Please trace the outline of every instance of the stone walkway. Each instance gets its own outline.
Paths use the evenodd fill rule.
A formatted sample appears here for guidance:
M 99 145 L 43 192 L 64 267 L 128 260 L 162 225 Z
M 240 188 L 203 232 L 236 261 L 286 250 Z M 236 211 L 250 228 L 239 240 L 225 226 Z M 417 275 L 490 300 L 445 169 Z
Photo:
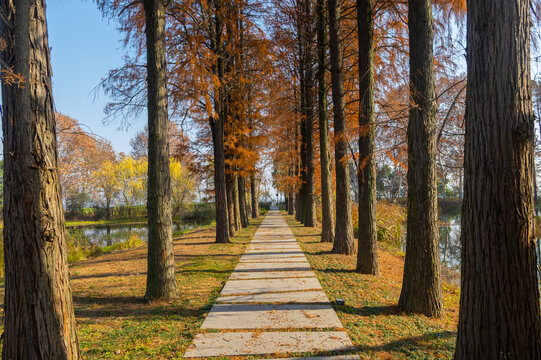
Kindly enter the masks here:
M 186 358 L 200 357 L 241 356 L 249 355 L 261 357 L 277 354 L 343 352 L 354 349 L 352 344 L 306 258 L 282 215 L 276 210 L 272 210 L 260 226 L 235 270 L 222 290 L 221 295 L 207 316 L 201 328 L 202 332 L 196 336 L 193 343 L 184 354 Z M 359 359 L 357 355 L 343 355 L 341 356 L 313 357 L 304 359 L 338 359 L 342 360 Z

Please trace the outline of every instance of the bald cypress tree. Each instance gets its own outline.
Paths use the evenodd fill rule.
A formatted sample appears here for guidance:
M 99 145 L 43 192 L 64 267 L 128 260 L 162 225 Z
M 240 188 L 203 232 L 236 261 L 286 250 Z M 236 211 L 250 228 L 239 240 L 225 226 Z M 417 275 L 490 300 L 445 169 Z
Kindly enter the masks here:
M 347 133 L 344 97 L 342 53 L 340 46 L 340 15 L 341 9 L 339 0 L 328 0 L 329 25 L 330 43 L 330 54 L 333 104 L 335 139 L 335 161 L 336 183 L 336 216 L 335 239 L 333 246 L 333 253 L 346 254 L 353 254 L 355 250 L 353 231 L 351 208 L 350 179 L 348 156 Z
M 66 233 L 58 169 L 58 161 L 51 77 L 51 68 L 45 6 L 45 0 L 1 0 L 1 10 L 5 17 L 2 23 L 2 37 L 6 42 L 6 48 L 1 53 L 3 63 L 9 66 L 19 78 L 20 84 L 2 82 L 2 111 L 4 166 L 4 212 L 5 304 L 2 358 L 6 360 L 19 359 L 80 359 L 68 272 Z
M 466 101 L 466 119 L 464 175 L 464 192 L 461 239 L 462 248 L 461 298 L 455 359 L 541 359 L 541 335 L 539 297 L 533 216 L 534 212 L 533 194 L 534 174 L 534 117 L 532 112 L 530 64 L 530 0 L 506 0 L 495 3 L 487 0 L 468 1 L 467 36 L 467 61 L 468 77 Z
M 436 113 L 434 79 L 432 2 L 428 0 L 409 0 L 408 19 L 410 50 L 410 101 L 409 120 L 407 133 L 408 143 L 408 161 L 407 226 L 406 253 L 402 288 L 399 303 L 406 312 L 422 313 L 428 316 L 437 317 L 443 315 L 443 305 L 439 256 L 439 233 L 437 221 L 436 140 Z

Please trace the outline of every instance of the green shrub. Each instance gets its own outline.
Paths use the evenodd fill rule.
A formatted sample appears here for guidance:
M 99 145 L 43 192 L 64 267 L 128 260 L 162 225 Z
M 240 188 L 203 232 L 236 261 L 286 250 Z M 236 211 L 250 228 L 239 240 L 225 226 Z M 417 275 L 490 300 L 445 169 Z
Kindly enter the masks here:
M 269 211 L 272 205 L 272 202 L 268 201 L 260 201 L 259 204 L 259 209 L 267 209 L 265 210 Z
M 216 219 L 216 213 L 215 208 L 213 204 L 196 204 L 190 209 L 185 212 L 182 216 L 182 220 L 187 221 L 194 222 L 200 224 L 206 224 L 210 223 Z
M 400 246 L 406 231 L 406 209 L 402 205 L 395 203 L 389 203 L 381 201 L 377 203 L 377 241 L 384 241 L 395 245 Z M 354 234 L 358 239 L 358 206 L 352 206 L 352 215 L 354 227 Z

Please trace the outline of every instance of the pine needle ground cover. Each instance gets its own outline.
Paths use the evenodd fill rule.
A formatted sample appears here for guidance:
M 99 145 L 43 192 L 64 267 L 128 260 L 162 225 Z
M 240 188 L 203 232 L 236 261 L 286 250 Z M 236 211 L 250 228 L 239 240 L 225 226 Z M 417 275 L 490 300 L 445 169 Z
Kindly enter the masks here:
M 115 252 L 80 262 L 70 266 L 71 281 L 80 347 L 84 359 L 180 359 L 201 325 L 204 319 L 262 220 L 262 218 L 256 220 L 252 219 L 249 227 L 240 231 L 238 237 L 231 238 L 232 244 L 214 244 L 215 228 L 211 227 L 195 230 L 175 238 L 174 249 L 179 299 L 171 304 L 143 302 L 146 283 L 146 246 Z
M 294 216 L 283 214 L 306 255 L 327 295 L 331 301 L 337 298 L 346 300 L 344 306 L 333 305 L 343 325 L 347 331 L 362 359 L 452 359 L 455 345 L 459 303 L 459 289 L 444 283 L 444 296 L 445 316 L 440 319 L 433 319 L 420 315 L 405 315 L 397 305 L 400 294 L 403 270 L 403 256 L 395 245 L 384 242 L 379 243 L 379 257 L 380 277 L 355 273 L 356 256 L 337 255 L 331 254 L 332 244 L 320 242 L 321 228 L 307 228 L 295 221 Z

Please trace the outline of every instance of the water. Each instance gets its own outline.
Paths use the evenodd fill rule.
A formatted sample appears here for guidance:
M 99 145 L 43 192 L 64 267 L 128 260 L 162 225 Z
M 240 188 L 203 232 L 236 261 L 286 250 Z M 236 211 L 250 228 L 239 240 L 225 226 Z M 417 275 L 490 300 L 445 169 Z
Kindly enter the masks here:
M 460 242 L 461 224 L 461 219 L 460 214 L 454 214 L 440 213 L 439 216 L 440 225 L 439 229 L 440 241 L 440 260 L 441 262 L 443 275 L 451 282 L 457 284 L 459 283 L 461 258 L 461 246 Z
M 148 224 L 109 224 L 107 225 L 95 225 L 71 227 L 68 228 L 68 232 L 71 238 L 77 238 L 79 242 L 100 247 L 113 245 L 127 241 L 131 236 L 135 236 L 145 242 L 148 240 Z M 173 223 L 173 232 L 189 230 L 196 227 L 196 223 L 186 222 L 180 223 Z
M 461 246 L 460 242 L 461 224 L 461 219 L 460 214 L 453 214 L 439 213 L 440 227 L 439 226 L 440 243 L 440 258 L 442 266 L 442 271 L 445 277 L 450 281 L 456 284 L 459 284 L 461 257 Z M 536 248 L 537 252 L 538 266 L 541 261 L 541 238 L 538 237 Z M 540 269 L 540 280 L 541 278 L 541 267 Z

